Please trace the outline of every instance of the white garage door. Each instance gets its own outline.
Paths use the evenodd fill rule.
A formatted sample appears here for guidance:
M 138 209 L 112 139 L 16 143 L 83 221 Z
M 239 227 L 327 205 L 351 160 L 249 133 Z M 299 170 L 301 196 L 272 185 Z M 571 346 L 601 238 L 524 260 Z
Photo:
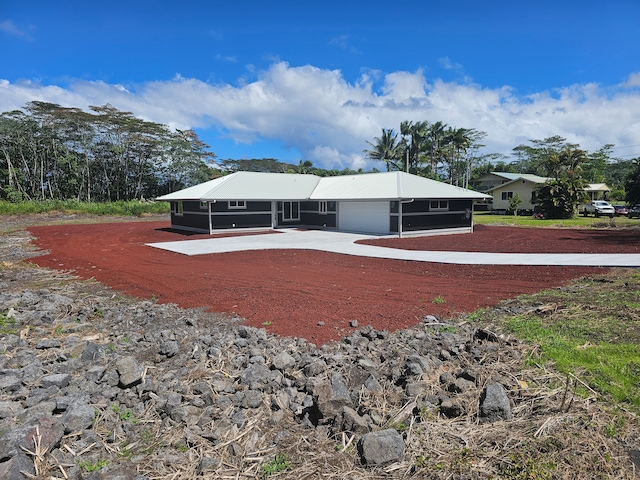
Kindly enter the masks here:
M 385 234 L 389 233 L 390 222 L 390 218 L 389 202 L 340 202 L 338 209 L 338 225 L 340 230 L 348 231 Z

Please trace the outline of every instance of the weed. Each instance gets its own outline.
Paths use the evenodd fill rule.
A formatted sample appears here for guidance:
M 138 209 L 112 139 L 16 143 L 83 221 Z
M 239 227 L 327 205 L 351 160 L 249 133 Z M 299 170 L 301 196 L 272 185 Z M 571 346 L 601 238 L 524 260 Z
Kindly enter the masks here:
M 616 438 L 621 434 L 624 427 L 625 427 L 626 423 L 625 419 L 619 416 L 615 416 L 610 423 L 605 426 L 605 431 L 606 435 L 612 438 Z
M 512 455 L 510 462 L 502 466 L 500 473 L 503 478 L 518 480 L 544 480 L 553 478 L 553 471 L 557 468 L 554 462 L 533 458 L 522 458 L 517 455 Z
M 445 299 L 441 296 L 436 296 L 432 301 L 433 304 L 445 304 L 447 303 Z
M 61 326 L 59 326 L 54 329 L 54 334 L 60 336 L 64 334 L 65 333 L 65 329 Z
M 444 332 L 456 333 L 458 330 L 456 326 L 454 325 L 453 325 L 446 324 L 439 327 L 439 331 Z
M 97 471 L 105 467 L 108 463 L 106 460 L 98 460 L 95 462 L 91 462 L 87 461 L 78 463 L 78 464 L 84 471 L 88 473 L 92 472 Z
M 169 212 L 169 203 L 165 202 L 141 202 L 136 200 L 126 201 L 106 202 L 102 203 L 98 202 L 81 202 L 73 199 L 65 200 L 52 200 L 24 201 L 11 202 L 3 200 L 0 201 L 0 213 L 14 215 L 50 212 L 55 211 L 85 213 L 100 216 L 110 215 L 127 216 L 142 216 L 146 214 L 161 214 Z
M 407 429 L 408 428 L 406 423 L 404 422 L 398 422 L 390 425 L 390 428 L 392 428 L 396 430 L 397 432 L 401 433 L 406 431 Z
M 132 410 L 131 409 L 123 408 L 116 404 L 113 404 L 111 408 L 118 416 L 121 421 L 127 421 L 133 423 L 138 423 Z
M 101 318 L 104 317 L 104 310 L 101 308 L 99 308 L 95 310 L 95 314 L 96 316 Z
M 184 453 L 185 452 L 189 450 L 189 448 L 187 444 L 183 441 L 179 441 L 175 443 L 174 446 L 177 450 Z
M 275 454 L 275 458 L 269 462 L 263 465 L 262 468 L 264 478 L 268 478 L 270 475 L 286 470 L 290 468 L 290 461 L 288 455 L 283 453 Z
M 19 330 L 16 327 L 16 323 L 15 319 L 11 318 L 7 318 L 6 314 L 0 314 L 0 335 L 6 335 L 17 334 Z
M 109 343 L 107 346 L 107 347 L 111 352 L 115 351 L 116 348 L 114 344 L 113 343 Z

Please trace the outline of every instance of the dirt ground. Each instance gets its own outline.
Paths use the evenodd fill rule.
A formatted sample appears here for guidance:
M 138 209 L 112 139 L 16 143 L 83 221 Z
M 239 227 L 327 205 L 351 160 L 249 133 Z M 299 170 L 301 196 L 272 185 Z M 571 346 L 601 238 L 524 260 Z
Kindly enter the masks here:
M 367 258 L 303 250 L 279 250 L 230 253 L 189 257 L 145 246 L 145 243 L 208 238 L 208 235 L 187 235 L 170 230 L 168 222 L 137 222 L 36 226 L 28 228 L 38 246 L 50 253 L 32 259 L 38 266 L 70 271 L 82 278 L 93 278 L 119 291 L 138 297 L 176 304 L 183 308 L 202 307 L 243 317 L 250 326 L 263 327 L 274 334 L 306 338 L 317 345 L 336 340 L 365 325 L 392 331 L 414 325 L 429 314 L 444 318 L 490 306 L 519 295 L 559 286 L 571 279 L 605 273 L 608 269 L 583 267 L 500 266 L 469 266 Z M 640 248 L 640 230 L 526 229 L 522 228 L 477 226 L 473 234 L 401 239 L 378 240 L 375 244 L 411 249 L 539 253 L 585 253 L 618 252 L 637 253 Z

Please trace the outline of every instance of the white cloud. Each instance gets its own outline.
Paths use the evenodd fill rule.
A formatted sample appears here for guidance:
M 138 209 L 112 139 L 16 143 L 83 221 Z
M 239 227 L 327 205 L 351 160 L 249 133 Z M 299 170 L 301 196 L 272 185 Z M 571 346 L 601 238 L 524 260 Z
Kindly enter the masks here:
M 15 25 L 11 20 L 5 20 L 0 22 L 0 32 L 3 32 L 9 35 L 28 40 L 32 39 L 29 33 Z
M 0 80 L 0 111 L 18 109 L 34 99 L 82 108 L 108 103 L 146 119 L 167 124 L 176 128 L 215 128 L 237 142 L 253 142 L 259 139 L 278 140 L 286 148 L 293 148 L 318 166 L 329 168 L 366 168 L 374 165 L 364 158 L 362 152 L 367 146 L 365 141 L 379 135 L 382 128 L 398 129 L 402 120 L 442 121 L 451 126 L 473 128 L 487 132 L 486 152 L 509 153 L 512 148 L 528 140 L 560 135 L 590 151 L 609 143 L 624 146 L 640 144 L 640 93 L 623 85 L 612 89 L 605 89 L 595 84 L 572 85 L 522 98 L 509 86 L 493 89 L 470 83 L 462 84 L 435 79 L 428 83 L 422 71 L 389 73 L 381 78 L 369 71 L 353 84 L 346 81 L 340 71 L 322 69 L 312 66 L 291 67 L 286 62 L 276 62 L 254 80 L 236 85 L 224 84 L 213 85 L 194 79 L 177 76 L 171 80 L 124 86 L 96 82 L 78 81 L 65 88 L 26 82 L 12 83 Z M 638 74 L 631 74 L 627 85 L 640 81 Z M 374 88 L 376 80 L 383 85 L 378 89 Z
M 629 87 L 635 87 L 640 86 L 640 72 L 638 72 L 630 74 L 628 80 L 622 85 Z
M 452 62 L 450 58 L 448 57 L 444 57 L 439 59 L 439 63 L 442 68 L 446 70 L 459 70 L 463 69 L 461 64 Z
M 223 62 L 237 63 L 238 61 L 236 57 L 234 56 L 226 56 L 219 54 L 217 54 L 215 58 L 217 59 L 215 60 L 225 61 Z
M 329 45 L 334 46 L 336 46 L 342 49 L 347 49 L 348 47 L 348 43 L 349 37 L 346 35 L 341 35 L 331 39 L 330 38 Z

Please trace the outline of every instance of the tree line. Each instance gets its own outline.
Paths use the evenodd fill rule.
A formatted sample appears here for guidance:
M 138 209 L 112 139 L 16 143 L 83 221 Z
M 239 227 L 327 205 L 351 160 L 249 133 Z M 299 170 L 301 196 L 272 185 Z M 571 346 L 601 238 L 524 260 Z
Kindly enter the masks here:
M 0 114 L 0 198 L 11 200 L 74 199 L 80 201 L 112 201 L 152 198 L 235 171 L 250 171 L 311 174 L 326 176 L 367 173 L 361 170 L 316 168 L 310 160 L 302 160 L 296 165 L 271 158 L 238 160 L 232 159 L 219 160 L 192 130 L 172 130 L 167 126 L 137 118 L 130 112 L 121 111 L 108 104 L 90 107 L 88 111 L 34 100 L 21 109 Z M 538 197 L 548 211 L 561 216 L 570 215 L 571 206 L 582 200 L 580 193 L 586 183 L 606 183 L 613 188 L 612 195 L 618 199 L 626 198 L 629 203 L 640 203 L 640 159 L 622 160 L 612 156 L 613 145 L 606 145 L 597 151 L 589 152 L 559 136 L 529 142 L 513 148 L 511 157 L 498 154 L 479 154 L 487 133 L 471 128 L 451 127 L 440 121 L 403 121 L 398 132 L 383 128 L 380 136 L 366 142 L 369 148 L 364 151 L 368 158 L 382 162 L 387 171 L 399 170 L 473 189 L 472 179 L 490 171 L 537 174 L 551 179 L 540 191 Z
M 168 126 L 136 118 L 131 112 L 121 111 L 110 105 L 92 106 L 89 112 L 45 102 L 34 101 L 27 104 L 24 109 L 0 113 L 0 196 L 8 200 L 75 199 L 81 201 L 112 201 L 151 198 L 212 178 L 208 164 L 215 156 L 192 130 L 171 130 Z
M 450 183 L 467 188 L 473 172 L 473 167 L 484 159 L 491 158 L 491 156 L 479 155 L 479 149 L 484 146 L 482 142 L 487 133 L 475 129 L 451 127 L 440 121 L 432 123 L 428 121 L 402 121 L 400 127 L 400 133 L 395 133 L 393 129 L 382 129 L 382 135 L 366 142 L 370 148 L 363 151 L 369 159 L 384 161 L 387 171 L 398 170 L 435 179 L 444 179 Z
M 534 139 L 513 148 L 511 157 L 498 154 L 478 154 L 487 133 L 473 129 L 451 127 L 440 121 L 433 123 L 426 121 L 403 121 L 399 133 L 383 128 L 381 136 L 366 142 L 370 148 L 363 151 L 369 158 L 384 162 L 387 170 L 401 170 L 473 189 L 472 179 L 493 171 L 537 175 L 550 179 L 537 190 L 538 204 L 547 216 L 555 218 L 568 218 L 574 215 L 579 204 L 585 200 L 585 187 L 590 183 L 605 183 L 612 189 L 612 197 L 632 203 L 640 203 L 640 159 L 622 160 L 611 155 L 614 145 L 608 144 L 592 153 L 558 135 L 539 140 Z

